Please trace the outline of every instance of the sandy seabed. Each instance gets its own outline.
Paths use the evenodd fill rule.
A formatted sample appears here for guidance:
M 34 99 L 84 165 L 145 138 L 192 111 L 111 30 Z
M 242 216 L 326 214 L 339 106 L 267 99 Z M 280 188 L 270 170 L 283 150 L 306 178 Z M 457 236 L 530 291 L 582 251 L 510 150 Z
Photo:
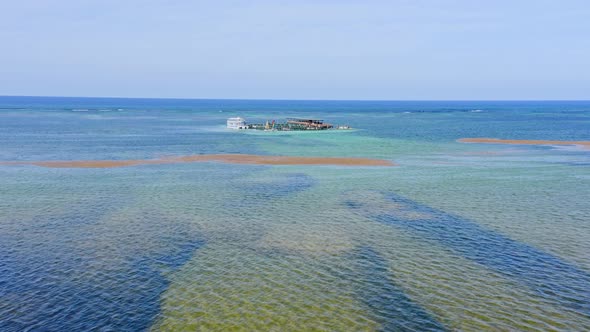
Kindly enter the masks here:
M 123 167 L 141 165 L 166 164 L 200 162 L 220 162 L 238 164 L 273 165 L 327 165 L 350 166 L 395 166 L 395 163 L 387 160 L 363 158 L 335 157 L 308 157 L 286 156 L 273 156 L 238 154 L 210 154 L 208 155 L 195 155 L 168 157 L 158 159 L 116 160 L 84 160 L 62 161 L 34 161 L 12 162 L 0 162 L 0 164 L 7 165 L 31 165 L 54 168 L 108 168 Z

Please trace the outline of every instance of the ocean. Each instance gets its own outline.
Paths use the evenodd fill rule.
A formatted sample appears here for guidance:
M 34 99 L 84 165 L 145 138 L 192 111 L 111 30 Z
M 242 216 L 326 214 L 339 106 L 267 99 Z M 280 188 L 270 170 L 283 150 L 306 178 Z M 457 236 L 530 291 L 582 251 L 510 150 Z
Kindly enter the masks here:
M 585 146 L 561 144 L 494 144 L 458 142 L 462 138 L 492 138 L 516 140 L 590 141 L 590 101 L 309 101 L 0 97 L 0 331 L 139 331 L 144 330 L 263 331 L 590 331 L 590 150 Z M 42 161 L 113 160 L 153 159 L 202 154 L 240 154 L 282 156 L 360 157 L 393 161 L 396 167 L 317 165 L 260 165 L 213 162 L 157 164 L 107 168 L 44 167 L 26 163 Z M 249 122 L 280 121 L 293 117 L 318 118 L 334 124 L 352 126 L 353 130 L 298 132 L 231 131 L 224 127 L 227 117 L 241 116 Z

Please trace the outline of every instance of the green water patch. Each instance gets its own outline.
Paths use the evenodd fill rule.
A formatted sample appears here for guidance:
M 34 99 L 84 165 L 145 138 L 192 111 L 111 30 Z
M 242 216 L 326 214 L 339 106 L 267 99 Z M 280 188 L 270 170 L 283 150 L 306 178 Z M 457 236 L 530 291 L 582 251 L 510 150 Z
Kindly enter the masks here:
M 416 145 L 405 141 L 389 139 L 369 137 L 360 135 L 360 131 L 355 133 L 341 134 L 311 133 L 303 135 L 296 135 L 282 136 L 277 139 L 271 137 L 259 143 L 261 149 L 272 154 L 283 155 L 306 156 L 343 157 L 361 157 L 387 159 L 395 159 L 395 156 L 406 153 L 412 150 Z
M 368 319 L 361 306 L 354 298 L 354 291 L 346 281 L 336 276 L 318 261 L 295 255 L 291 256 L 277 255 L 232 247 L 231 245 L 211 244 L 201 251 L 172 278 L 173 283 L 163 297 L 163 310 L 160 319 L 153 329 L 165 331 L 182 330 L 272 330 L 291 331 L 314 330 L 373 330 L 378 324 Z M 333 268 L 342 262 L 329 262 Z

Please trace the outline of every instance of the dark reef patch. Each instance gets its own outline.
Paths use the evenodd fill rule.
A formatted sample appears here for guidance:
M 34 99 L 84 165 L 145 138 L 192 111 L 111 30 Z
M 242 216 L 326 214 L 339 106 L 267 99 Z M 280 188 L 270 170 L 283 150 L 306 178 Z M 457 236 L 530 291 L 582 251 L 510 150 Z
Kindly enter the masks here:
M 402 289 L 393 282 L 391 274 L 388 270 L 386 261 L 371 247 L 364 246 L 354 253 L 353 258 L 357 265 L 357 269 L 361 274 L 357 280 L 360 284 L 357 288 L 357 292 L 360 299 L 370 308 L 375 320 L 381 324 L 381 331 L 445 331 L 444 326 L 439 322 L 423 308 L 406 295 Z
M 61 222 L 70 225 L 66 227 L 61 226 L 57 217 L 50 224 L 54 226 L 44 231 L 61 233 L 61 242 L 45 241 L 46 237 L 41 235 L 36 239 L 20 240 L 0 236 L 2 246 L 0 256 L 0 331 L 32 330 L 37 331 L 87 331 L 94 330 L 117 331 L 142 331 L 150 328 L 160 311 L 160 296 L 167 289 L 169 282 L 163 275 L 183 265 L 205 242 L 194 232 L 183 227 L 156 230 L 155 226 L 146 226 L 149 233 L 163 233 L 159 235 L 145 237 L 141 235 L 112 230 L 107 235 L 116 239 L 101 246 L 84 245 L 85 241 L 94 241 L 95 237 L 82 228 L 88 223 L 72 223 L 67 213 Z M 85 213 L 97 223 L 100 215 Z M 154 241 L 163 244 L 153 246 L 146 244 Z M 155 220 L 146 219 L 140 221 L 149 224 Z M 104 249 L 105 245 L 117 247 Z
M 493 230 L 487 229 L 468 219 L 438 210 L 392 193 L 387 193 L 383 196 L 392 206 L 391 210 L 373 209 L 368 202 L 357 201 L 349 196 L 344 204 L 352 210 L 375 221 L 412 232 L 427 240 L 438 242 L 458 254 L 497 272 L 539 293 L 542 297 L 551 301 L 556 305 L 566 307 L 590 318 L 590 274 L 559 258 L 529 245 L 514 240 Z

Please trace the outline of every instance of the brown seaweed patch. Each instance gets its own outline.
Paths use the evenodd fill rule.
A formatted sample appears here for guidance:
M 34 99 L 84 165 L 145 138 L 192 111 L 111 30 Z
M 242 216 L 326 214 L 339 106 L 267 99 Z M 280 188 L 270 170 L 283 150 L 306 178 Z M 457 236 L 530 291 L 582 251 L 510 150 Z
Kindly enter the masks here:
M 3 165 L 31 165 L 54 168 L 107 168 L 124 167 L 140 165 L 165 164 L 201 162 L 220 162 L 238 164 L 273 165 L 326 165 L 349 166 L 395 166 L 396 164 L 388 160 L 364 158 L 340 157 L 308 157 L 286 156 L 271 156 L 240 154 L 212 154 L 208 155 L 195 155 L 168 157 L 158 159 L 134 160 L 84 160 L 62 161 L 34 161 L 12 162 L 0 162 Z
M 550 140 L 521 140 L 507 139 L 485 138 L 462 138 L 457 140 L 458 142 L 469 143 L 478 143 L 501 144 L 528 145 L 578 145 L 590 150 L 590 141 L 572 141 Z

